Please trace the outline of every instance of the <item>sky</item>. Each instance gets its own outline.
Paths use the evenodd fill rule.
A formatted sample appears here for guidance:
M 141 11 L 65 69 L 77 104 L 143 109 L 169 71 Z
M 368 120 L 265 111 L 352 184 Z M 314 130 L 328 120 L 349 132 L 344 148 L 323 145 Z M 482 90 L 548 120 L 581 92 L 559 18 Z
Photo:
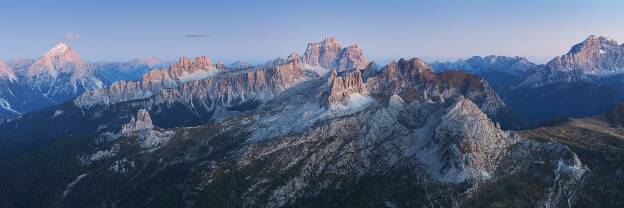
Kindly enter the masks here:
M 0 0 L 0 59 L 36 58 L 61 41 L 68 43 L 87 61 L 123 61 L 138 57 L 157 56 L 167 60 L 174 60 L 181 56 L 205 55 L 214 60 L 222 60 L 227 63 L 237 60 L 259 63 L 294 52 L 303 53 L 308 42 L 318 42 L 328 36 L 336 37 L 345 46 L 352 44 L 359 44 L 371 60 L 381 63 L 400 58 L 418 57 L 429 61 L 465 58 L 476 55 L 491 55 L 524 56 L 537 63 L 543 63 L 556 56 L 566 53 L 573 44 L 580 42 L 591 34 L 607 36 L 622 44 L 624 37 L 624 1 L 618 0 L 469 0 L 435 0 L 408 1 L 386 0 L 381 1 L 351 0 L 284 1 L 270 0 L 246 1 L 231 0 L 223 1 L 144 1 L 140 0 L 74 1 L 57 0 L 53 1 Z

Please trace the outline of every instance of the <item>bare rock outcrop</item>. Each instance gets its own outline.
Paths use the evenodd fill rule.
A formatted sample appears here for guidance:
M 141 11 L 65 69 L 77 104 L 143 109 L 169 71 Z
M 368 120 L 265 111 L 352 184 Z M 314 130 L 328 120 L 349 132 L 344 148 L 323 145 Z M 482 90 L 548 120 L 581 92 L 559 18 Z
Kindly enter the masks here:
M 363 50 L 357 45 L 352 45 L 342 49 L 337 39 L 329 37 L 318 43 L 309 43 L 303 58 L 303 63 L 312 70 L 322 75 L 332 69 L 335 69 L 339 72 L 355 69 L 360 70 L 364 69 L 368 65 L 369 61 L 365 56 Z
M 269 99 L 283 91 L 307 79 L 304 73 L 301 63 L 301 57 L 297 54 L 293 52 L 285 61 L 278 65 L 271 67 L 264 67 L 233 71 L 222 73 L 217 76 L 185 83 L 175 88 L 163 90 L 150 99 L 153 104 L 182 102 L 189 105 L 193 102 L 201 103 L 199 106 L 195 105 L 195 108 L 213 109 L 220 106 L 235 106 L 248 101 Z
M 447 180 L 451 181 L 456 180 L 461 181 L 467 179 L 488 179 L 493 175 L 498 166 L 499 160 L 507 150 L 508 147 L 517 141 L 507 132 L 502 131 L 499 126 L 495 125 L 473 102 L 461 96 L 454 103 L 440 118 L 440 123 L 436 125 L 434 137 L 432 143 L 440 147 L 439 153 L 443 158 L 447 158 L 437 167 L 431 171 L 443 174 L 436 174 L 440 180 Z
M 149 112 L 145 109 L 142 109 L 137 112 L 136 117 L 133 116 L 129 122 L 129 123 L 122 125 L 122 128 L 120 132 L 120 136 L 136 136 L 139 144 L 141 148 L 145 149 L 152 150 L 156 149 L 162 145 L 167 143 L 173 135 L 173 131 L 167 131 L 160 129 L 153 125 Z
M 184 83 L 207 78 L 218 73 L 219 71 L 206 56 L 193 58 L 181 57 L 177 63 L 168 68 L 150 71 L 143 76 L 142 80 L 138 81 L 118 81 L 114 83 L 109 87 L 87 92 L 75 99 L 74 103 L 78 106 L 90 106 L 100 104 L 107 105 L 125 101 L 149 98 L 163 89 L 172 88 L 176 87 Z
M 327 84 L 322 105 L 325 107 L 330 108 L 337 105 L 348 105 L 350 97 L 351 99 L 354 96 L 368 96 L 368 91 L 365 85 L 361 75 L 360 71 L 356 70 L 351 71 L 342 73 L 342 76 L 338 76 L 336 70 L 332 70 L 327 77 Z
M 572 47 L 568 53 L 558 57 L 547 63 L 547 67 L 561 71 L 579 71 L 585 74 L 594 74 L 599 75 L 619 73 L 624 72 L 624 45 L 620 45 L 615 41 L 606 37 L 592 35 L 582 42 Z
M 17 76 L 16 76 L 14 71 L 7 63 L 2 60 L 0 60 L 0 81 L 3 80 L 15 81 L 17 80 Z
M 338 71 L 345 71 L 353 69 L 360 70 L 366 68 L 369 62 L 364 53 L 363 49 L 356 45 L 352 45 L 343 49 L 339 55 L 336 60 L 335 67 L 337 67 Z
M 341 52 L 341 47 L 339 41 L 335 38 L 329 37 L 318 43 L 309 43 L 303 58 L 305 63 L 313 67 L 320 67 L 329 69 L 335 66 L 335 62 L 337 58 Z
M 123 125 L 122 127 L 121 134 L 128 134 L 133 132 L 137 132 L 146 130 L 150 130 L 154 128 L 151 118 L 148 111 L 144 109 L 140 109 L 137 113 L 136 117 L 132 117 L 129 123 Z
M 606 37 L 592 35 L 582 42 L 575 45 L 566 54 L 556 57 L 544 66 L 535 70 L 524 79 L 517 87 L 537 87 L 559 82 L 587 81 L 592 82 L 610 76 L 624 73 L 624 44 L 620 45 L 615 41 Z

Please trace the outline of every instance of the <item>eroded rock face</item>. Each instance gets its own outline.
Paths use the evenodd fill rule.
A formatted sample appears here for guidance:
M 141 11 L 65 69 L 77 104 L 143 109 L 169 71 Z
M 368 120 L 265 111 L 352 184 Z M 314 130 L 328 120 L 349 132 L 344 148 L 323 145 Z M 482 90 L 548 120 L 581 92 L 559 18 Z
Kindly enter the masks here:
M 0 60 L 0 80 L 16 81 L 17 79 L 17 78 L 14 71 L 7 63 L 2 60 Z
M 365 85 L 361 75 L 360 71 L 356 70 L 348 72 L 344 72 L 344 76 L 338 76 L 336 70 L 332 70 L 327 77 L 328 88 L 325 93 L 326 98 L 322 101 L 325 101 L 324 106 L 330 108 L 338 104 L 344 105 L 348 105 L 349 99 L 355 96 L 368 96 L 368 91 Z
M 193 58 L 181 57 L 177 63 L 168 68 L 159 70 L 154 70 L 144 74 L 142 80 L 138 81 L 118 81 L 112 84 L 110 87 L 87 92 L 77 98 L 74 102 L 77 106 L 90 106 L 100 104 L 106 105 L 131 100 L 148 98 L 154 95 L 161 90 L 164 89 L 177 87 L 183 83 L 199 80 L 215 75 L 219 71 L 206 56 Z
M 380 96 L 387 97 L 393 94 L 398 94 L 403 98 L 409 101 L 418 100 L 429 102 L 440 102 L 446 99 L 462 95 L 477 103 L 482 110 L 489 114 L 495 114 L 498 109 L 502 108 L 504 104 L 500 98 L 489 86 L 486 81 L 473 75 L 461 72 L 447 72 L 438 74 L 434 74 L 424 61 L 414 58 L 409 60 L 402 59 L 397 62 L 392 62 L 376 73 L 366 73 L 370 77 L 365 77 L 367 86 L 370 93 L 375 96 Z
M 213 110 L 218 107 L 227 107 L 240 105 L 248 101 L 261 101 L 269 99 L 283 91 L 307 79 L 302 68 L 299 54 L 292 53 L 284 63 L 273 67 L 265 68 L 254 68 L 250 69 L 226 72 L 213 77 L 184 83 L 177 87 L 160 91 L 149 100 L 150 105 L 165 104 L 170 104 L 179 102 L 194 108 L 201 108 L 207 110 Z M 191 104 L 194 102 L 202 104 L 200 105 Z
M 28 85 L 37 92 L 44 94 L 54 100 L 63 101 L 80 94 L 86 91 L 99 89 L 103 87 L 102 81 L 95 77 L 95 72 L 74 50 L 64 43 L 60 43 L 47 52 L 39 59 L 32 64 L 24 73 Z
M 582 42 L 573 46 L 568 53 L 557 57 L 550 61 L 544 66 L 532 71 L 517 87 L 537 87 L 560 82 L 566 82 L 581 81 L 592 82 L 599 81 L 603 78 L 614 75 L 618 75 L 624 72 L 624 45 L 619 45 L 615 40 L 600 36 L 592 35 Z
M 519 141 L 513 134 L 501 130 L 470 100 L 460 97 L 455 100 L 450 99 L 442 103 L 423 103 L 416 100 L 407 102 L 396 93 L 378 102 L 356 112 L 342 114 L 320 113 L 316 119 L 312 110 L 299 111 L 309 104 L 292 107 L 275 115 L 252 118 L 248 123 L 257 123 L 248 127 L 253 132 L 273 131 L 272 128 L 280 129 L 282 134 L 264 134 L 265 138 L 251 143 L 245 148 L 245 154 L 235 163 L 241 165 L 235 169 L 252 172 L 248 177 L 258 180 L 249 191 L 243 194 L 247 203 L 253 203 L 258 197 L 266 200 L 269 206 L 284 206 L 301 198 L 335 188 L 334 185 L 345 183 L 344 177 L 358 182 L 363 176 L 382 176 L 398 169 L 417 175 L 426 175 L 427 180 L 445 183 L 488 180 L 499 174 L 499 163 L 512 144 Z M 283 133 L 287 127 L 277 122 L 265 125 L 255 119 L 273 121 L 281 120 L 285 117 L 295 118 L 287 123 L 299 125 L 305 120 L 315 121 L 313 125 L 295 132 Z M 292 173 L 281 177 L 285 182 L 276 186 L 268 176 L 279 172 Z
M 181 57 L 178 62 L 167 69 L 159 70 L 154 70 L 147 73 L 143 76 L 143 82 L 149 82 L 153 85 L 157 85 L 163 83 L 166 85 L 170 83 L 173 84 L 177 84 L 189 81 L 202 79 L 209 76 L 213 75 L 219 72 L 215 66 L 213 65 L 211 60 L 204 56 L 193 58 Z
M 572 47 L 567 54 L 557 57 L 548 63 L 547 66 L 553 69 L 561 71 L 579 71 L 585 74 L 606 75 L 620 73 L 624 72 L 624 45 L 620 45 L 615 41 L 605 37 L 592 35 L 582 42 Z
M 340 44 L 337 39 L 332 37 L 329 37 L 321 42 L 317 43 L 309 43 L 303 58 L 304 58 L 304 63 L 314 67 L 320 67 L 330 69 L 335 66 L 335 62 L 338 56 L 341 52 L 341 48 Z
M 123 136 L 127 137 L 136 136 L 139 144 L 141 148 L 153 151 L 154 150 L 167 143 L 171 139 L 173 135 L 173 131 L 167 131 L 156 128 L 153 124 L 149 113 L 146 109 L 142 109 L 137 112 L 136 118 L 134 115 L 128 123 L 123 125 L 119 136 Z
M 332 69 L 335 69 L 339 72 L 346 71 L 354 69 L 361 70 L 367 66 L 369 62 L 365 56 L 363 50 L 357 45 L 352 45 L 345 48 L 341 48 L 340 43 L 334 37 L 330 37 L 319 43 L 309 43 L 303 58 L 303 62 L 314 71 L 322 75 Z
M 292 53 L 288 58 L 278 59 L 262 67 L 222 71 L 205 58 L 183 59 L 170 68 L 147 74 L 139 82 L 119 82 L 104 90 L 89 93 L 76 100 L 75 104 L 85 106 L 130 101 L 119 105 L 141 108 L 120 130 L 112 139 L 93 144 L 102 149 L 87 151 L 86 160 L 99 162 L 83 166 L 90 173 L 75 187 L 83 192 L 70 192 L 60 204 L 72 207 L 84 195 L 95 196 L 93 204 L 113 204 L 127 207 L 131 203 L 152 203 L 154 197 L 161 196 L 160 189 L 144 189 L 139 185 L 154 181 L 157 187 L 171 188 L 171 192 L 184 198 L 175 202 L 190 206 L 232 204 L 247 207 L 280 207 L 307 204 L 337 204 L 350 199 L 353 204 L 362 204 L 362 196 L 369 196 L 372 205 L 387 206 L 396 204 L 420 207 L 436 203 L 443 207 L 462 206 L 476 196 L 481 197 L 487 191 L 500 189 L 480 189 L 484 186 L 511 185 L 503 181 L 509 177 L 524 177 L 534 191 L 552 193 L 531 198 L 531 202 L 544 200 L 545 204 L 558 204 L 566 199 L 557 193 L 573 194 L 586 170 L 577 156 L 561 145 L 548 145 L 524 140 L 513 133 L 502 130 L 487 117 L 505 104 L 480 77 L 460 72 L 433 73 L 424 61 L 415 58 L 393 62 L 380 69 L 370 62 L 360 69 L 363 62 L 357 47 L 342 49 L 345 59 L 336 58 L 338 65 L 350 66 L 341 70 L 339 66 L 322 76 L 306 77 L 306 62 L 317 53 L 313 45 L 307 58 Z M 157 120 L 168 104 L 180 104 L 194 112 L 200 108 L 212 115 L 223 113 L 217 121 L 165 130 L 154 126 L 149 111 Z M 86 188 L 100 185 L 102 179 L 118 173 L 112 181 L 111 195 L 121 197 L 140 192 L 132 202 L 100 196 L 99 189 Z M 238 114 L 235 108 L 252 101 L 262 102 L 261 106 Z M 319 45 L 317 65 L 326 64 Z M 160 180 L 172 173 L 176 175 L 162 185 Z M 204 77 L 200 76 L 215 70 L 217 75 Z M 137 145 L 141 148 L 129 148 L 125 145 Z M 234 181 L 237 186 L 227 186 Z
M 433 89 L 436 83 L 436 76 L 431 71 L 424 61 L 416 58 L 408 60 L 402 59 L 397 62 L 393 61 L 380 70 L 380 72 L 365 78 L 370 92 L 373 94 L 385 97 L 397 93 L 405 99 L 412 100 L 417 98 L 424 99 L 429 99 L 429 94 L 424 93 Z
M 352 45 L 343 49 L 342 49 L 340 54 L 337 58 L 335 64 L 339 72 L 340 71 L 345 71 L 353 69 L 360 70 L 366 68 L 369 62 L 364 54 L 363 49 L 356 45 Z
M 55 78 L 63 74 L 70 74 L 72 79 L 78 79 L 86 75 L 88 75 L 89 71 L 87 64 L 74 50 L 64 43 L 60 43 L 47 52 L 38 60 L 32 64 L 26 72 L 27 76 L 32 77 L 43 75 L 49 76 Z
M 495 125 L 474 103 L 462 96 L 448 109 L 440 119 L 440 123 L 435 127 L 435 135 L 432 143 L 440 146 L 440 152 L 446 160 L 438 168 L 440 180 L 457 181 L 461 181 L 467 179 L 490 179 L 498 167 L 499 159 L 507 150 L 507 148 L 518 140 L 508 133 L 501 130 L 499 126 Z
M 133 132 L 137 132 L 146 130 L 150 130 L 154 128 L 151 118 L 148 111 L 144 109 L 140 109 L 137 113 L 136 117 L 132 117 L 132 118 L 129 123 L 123 125 L 122 127 L 121 134 L 128 134 Z

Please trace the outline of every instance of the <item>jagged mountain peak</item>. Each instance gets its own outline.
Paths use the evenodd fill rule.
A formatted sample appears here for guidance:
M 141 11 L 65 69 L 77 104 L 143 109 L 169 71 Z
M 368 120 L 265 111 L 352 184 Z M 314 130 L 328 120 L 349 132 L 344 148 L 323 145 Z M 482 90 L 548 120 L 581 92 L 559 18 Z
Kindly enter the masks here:
M 606 36 L 596 35 L 595 34 L 587 37 L 584 41 L 584 42 L 593 41 L 609 42 L 616 43 L 616 41 L 611 38 Z
M 64 53 L 72 49 L 64 42 L 60 42 L 56 45 L 45 54 L 49 54 L 52 55 L 60 54 Z
M 139 131 L 152 129 L 154 126 L 152 122 L 152 120 L 148 111 L 144 109 L 140 109 L 137 113 L 136 117 L 132 117 L 129 123 L 123 125 L 122 128 L 121 132 L 122 134 L 126 134 Z
M 342 48 L 339 41 L 335 38 L 330 37 L 323 39 L 323 41 L 315 43 L 309 43 L 303 57 L 303 62 L 310 68 L 319 74 L 323 74 L 329 72 L 330 69 L 336 69 L 339 71 L 345 71 L 353 69 L 363 70 L 367 66 L 369 61 L 366 57 L 362 48 L 355 44 L 349 45 L 348 47 Z
M 546 64 L 548 67 L 553 70 L 566 72 L 571 71 L 581 72 L 581 74 L 604 75 L 618 74 L 624 72 L 624 46 L 620 45 L 615 41 L 603 36 L 592 35 L 590 36 L 582 42 L 573 46 L 567 54 L 557 57 Z
M 29 67 L 26 74 L 30 77 L 41 75 L 48 75 L 54 78 L 62 74 L 71 74 L 72 79 L 78 79 L 88 74 L 90 71 L 86 62 L 82 59 L 78 53 L 66 44 L 61 42 L 45 53 L 45 54 Z
M 584 50 L 589 50 L 589 52 L 595 52 L 602 53 L 607 52 L 604 50 L 612 50 L 610 49 L 619 47 L 618 43 L 614 40 L 604 36 L 592 35 L 588 36 L 584 41 L 573 46 L 568 53 L 569 54 L 575 54 L 584 52 Z
M 183 56 L 179 58 L 178 62 L 174 64 L 170 67 L 165 69 L 151 71 L 143 76 L 143 82 L 157 81 L 176 82 L 185 82 L 189 81 L 198 80 L 211 76 L 219 72 L 219 70 L 213 63 L 210 59 L 205 56 L 200 56 L 192 58 Z
M 330 44 L 335 43 L 340 44 L 340 40 L 339 42 L 338 39 L 334 37 L 330 36 L 326 37 L 325 38 L 321 43 L 322 44 Z
M 302 58 L 301 57 L 298 53 L 294 52 L 293 52 L 290 54 L 289 55 L 287 60 L 290 61 L 298 61 Z
M 0 80 L 2 79 L 6 79 L 10 81 L 14 81 L 18 79 L 17 78 L 15 74 L 13 69 L 5 62 L 2 60 L 0 60 Z
M 212 61 L 205 56 L 203 56 L 193 57 L 195 58 L 183 56 L 179 58 L 178 62 L 174 64 L 174 67 L 186 68 L 197 67 L 205 67 L 210 66 L 212 65 Z
M 422 59 L 413 57 L 408 59 L 402 58 L 399 59 L 398 63 L 408 63 L 418 65 L 427 66 L 426 62 L 423 60 Z
M 30 86 L 30 88 L 52 100 L 59 101 L 64 101 L 82 93 L 86 91 L 98 89 L 103 87 L 103 82 L 96 77 L 95 70 L 80 57 L 81 56 L 65 43 L 60 43 L 48 51 L 36 61 L 28 67 L 24 74 L 26 83 Z
M 429 66 L 424 60 L 418 58 L 414 58 L 406 59 L 402 58 L 397 62 L 391 62 L 400 66 L 400 68 L 407 69 L 413 69 L 412 73 L 413 72 L 417 72 L 420 74 L 433 74 L 432 70 Z

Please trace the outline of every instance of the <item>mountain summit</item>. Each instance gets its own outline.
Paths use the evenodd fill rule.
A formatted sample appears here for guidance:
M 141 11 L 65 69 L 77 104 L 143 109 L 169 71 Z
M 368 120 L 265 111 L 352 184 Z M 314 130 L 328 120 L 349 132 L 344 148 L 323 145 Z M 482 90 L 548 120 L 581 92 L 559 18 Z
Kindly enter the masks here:
M 0 60 L 0 80 L 4 79 L 7 80 L 11 81 L 15 81 L 17 78 L 15 74 L 13 69 L 6 63 L 4 61 Z
M 86 91 L 98 89 L 103 87 L 103 83 L 96 77 L 93 69 L 70 47 L 64 43 L 59 43 L 47 52 L 27 69 L 25 74 L 29 85 L 36 91 L 46 95 L 49 98 L 53 100 L 66 100 L 74 97 Z
M 352 45 L 342 49 L 339 42 L 336 38 L 328 37 L 318 43 L 309 43 L 303 58 L 304 63 L 318 73 L 323 74 L 327 72 L 331 69 L 336 69 L 340 72 L 355 69 L 361 70 L 367 67 L 369 62 L 364 53 L 362 48 L 357 45 Z
M 620 45 L 615 41 L 609 38 L 601 36 L 591 35 L 582 42 L 573 46 L 567 54 L 558 57 L 547 63 L 547 66 L 555 70 L 567 72 L 573 71 L 583 73 L 581 74 L 602 75 L 616 74 L 624 72 L 624 45 Z
M 27 74 L 29 77 L 45 75 L 48 75 L 55 78 L 63 74 L 71 74 L 72 79 L 77 79 L 85 75 L 88 71 L 87 64 L 74 50 L 64 43 L 61 42 L 54 47 L 48 51 L 39 59 L 27 70 Z

